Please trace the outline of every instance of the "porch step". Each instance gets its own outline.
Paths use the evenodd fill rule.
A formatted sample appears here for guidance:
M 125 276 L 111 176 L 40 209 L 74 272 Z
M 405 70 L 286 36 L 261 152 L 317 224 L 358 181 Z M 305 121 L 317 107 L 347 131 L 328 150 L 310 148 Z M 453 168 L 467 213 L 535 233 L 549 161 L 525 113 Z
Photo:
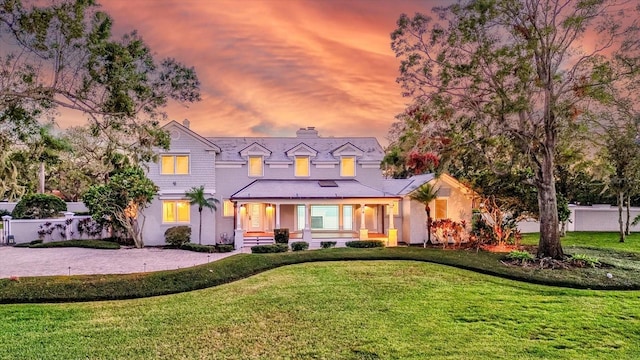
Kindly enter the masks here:
M 243 247 L 250 247 L 260 245 L 268 245 L 275 244 L 274 238 L 272 237 L 248 237 L 244 239 Z

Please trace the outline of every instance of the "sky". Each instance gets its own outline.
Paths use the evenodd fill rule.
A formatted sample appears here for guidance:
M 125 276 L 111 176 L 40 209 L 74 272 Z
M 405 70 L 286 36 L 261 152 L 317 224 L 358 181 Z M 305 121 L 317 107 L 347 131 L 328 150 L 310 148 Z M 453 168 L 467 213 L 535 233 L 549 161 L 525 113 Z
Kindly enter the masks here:
M 101 0 L 102 9 L 111 15 L 115 22 L 114 32 L 119 35 L 136 29 L 158 58 L 170 57 L 195 68 L 200 81 L 202 101 L 186 106 L 171 103 L 166 109 L 170 120 L 190 119 L 192 130 L 204 136 L 295 136 L 295 129 L 314 125 L 322 136 L 375 136 L 384 146 L 388 131 L 396 116 L 410 100 L 403 98 L 396 80 L 399 62 L 390 48 L 390 36 L 401 13 L 430 12 L 432 6 L 445 4 L 451 1 L 435 0 Z

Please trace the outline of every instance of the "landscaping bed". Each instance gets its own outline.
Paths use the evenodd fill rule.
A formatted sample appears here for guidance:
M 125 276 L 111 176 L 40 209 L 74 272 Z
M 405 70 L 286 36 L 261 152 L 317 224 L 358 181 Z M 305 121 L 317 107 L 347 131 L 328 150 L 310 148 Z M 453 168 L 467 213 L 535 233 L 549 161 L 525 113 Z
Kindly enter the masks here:
M 509 279 L 547 285 L 586 289 L 640 290 L 640 271 L 637 260 L 624 258 L 624 254 L 610 253 L 611 258 L 620 260 L 622 265 L 610 269 L 580 268 L 569 270 L 554 270 L 506 266 L 500 262 L 505 258 L 505 254 L 459 250 L 450 250 L 411 248 L 383 248 L 365 249 L 335 248 L 331 249 L 270 254 L 240 254 L 207 264 L 184 269 L 147 273 L 115 275 L 35 277 L 0 280 L 0 303 L 59 302 L 137 298 L 183 292 L 210 287 L 238 280 L 271 269 L 287 265 L 310 262 L 359 260 L 413 260 L 446 265 Z

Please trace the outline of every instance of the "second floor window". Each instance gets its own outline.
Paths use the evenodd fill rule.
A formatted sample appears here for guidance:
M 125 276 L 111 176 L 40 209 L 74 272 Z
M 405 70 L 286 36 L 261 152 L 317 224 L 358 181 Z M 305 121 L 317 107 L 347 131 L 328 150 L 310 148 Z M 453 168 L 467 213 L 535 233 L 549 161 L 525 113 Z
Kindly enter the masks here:
M 263 176 L 263 165 L 262 156 L 249 156 L 248 159 L 248 175 L 251 177 L 259 177 Z
M 296 156 L 295 159 L 295 176 L 300 177 L 308 177 L 310 173 L 309 161 L 309 157 L 305 156 Z
M 353 156 L 344 156 L 342 157 L 341 158 L 341 162 L 340 166 L 341 170 L 341 176 L 346 177 L 354 177 L 355 175 L 355 157 Z
M 161 174 L 166 175 L 175 174 L 184 175 L 189 174 L 189 155 L 161 155 Z

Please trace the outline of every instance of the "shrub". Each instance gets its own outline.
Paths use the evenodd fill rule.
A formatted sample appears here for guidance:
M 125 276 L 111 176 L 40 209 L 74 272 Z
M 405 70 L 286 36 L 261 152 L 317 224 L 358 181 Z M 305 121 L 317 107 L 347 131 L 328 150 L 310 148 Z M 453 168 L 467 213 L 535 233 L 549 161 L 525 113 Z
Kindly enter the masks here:
M 179 247 L 183 246 L 185 244 L 190 242 L 191 234 L 191 230 L 190 226 L 177 226 L 169 228 L 165 232 L 165 239 L 166 243 L 172 246 Z
M 355 248 L 369 248 L 384 247 L 384 242 L 379 240 L 357 240 L 355 241 L 349 241 L 344 244 L 348 247 Z
M 526 251 L 512 251 L 505 256 L 509 260 L 513 260 L 521 263 L 521 264 L 535 260 L 534 259 L 534 258 L 531 254 Z
M 234 246 L 230 244 L 217 244 L 215 248 L 216 250 L 216 252 L 223 253 L 231 252 L 234 250 Z
M 595 257 L 583 254 L 573 254 L 571 257 L 571 262 L 575 265 L 581 267 L 589 266 L 594 268 L 600 265 L 599 259 Z
M 309 248 L 309 244 L 308 242 L 300 241 L 296 241 L 298 242 L 293 242 L 291 243 L 291 247 L 292 251 L 301 251 L 306 250 Z
M 35 241 L 32 241 L 29 247 L 32 248 L 48 248 L 71 247 L 85 248 L 100 249 L 120 249 L 120 245 L 116 243 L 106 241 L 98 240 L 67 240 L 65 241 L 58 241 L 43 243 L 35 243 Z
M 58 197 L 48 194 L 29 194 L 22 197 L 20 201 L 16 205 L 12 213 L 12 217 L 15 219 L 43 219 L 55 217 L 60 213 L 67 210 L 67 206 L 65 202 Z
M 288 250 L 288 245 L 284 244 L 275 244 L 271 245 L 259 245 L 251 247 L 251 251 L 256 254 L 273 253 L 287 252 Z
M 210 253 L 214 253 L 215 251 L 215 247 L 213 246 L 196 244 L 194 243 L 187 243 L 180 246 L 180 249 L 185 250 L 197 252 Z
M 277 244 L 288 244 L 289 240 L 289 229 L 287 228 L 284 228 L 280 229 L 274 229 L 274 239 Z
M 321 248 L 326 249 L 331 248 L 336 246 L 337 242 L 335 241 L 323 241 L 320 243 L 321 247 Z

